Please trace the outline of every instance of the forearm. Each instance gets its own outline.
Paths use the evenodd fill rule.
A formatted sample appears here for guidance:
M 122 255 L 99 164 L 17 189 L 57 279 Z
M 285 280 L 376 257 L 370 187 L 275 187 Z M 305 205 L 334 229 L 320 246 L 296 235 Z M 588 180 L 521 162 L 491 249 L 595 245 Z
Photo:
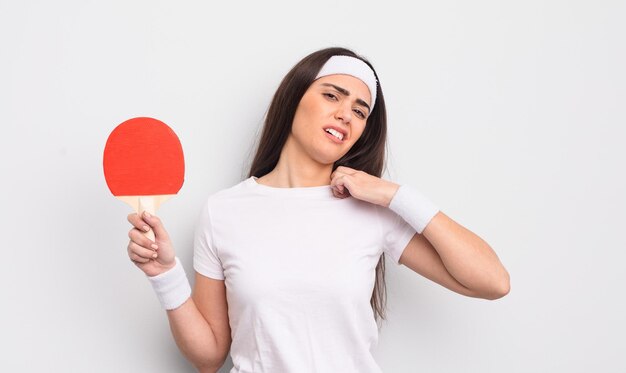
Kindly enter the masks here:
M 509 290 L 509 274 L 501 263 L 496 254 L 486 242 L 476 235 L 451 219 L 439 210 L 439 208 L 417 190 L 409 186 L 401 187 L 397 184 L 387 182 L 382 192 L 386 196 L 382 199 L 386 205 L 405 219 L 415 230 L 426 238 L 436 251 L 449 274 L 462 285 L 478 296 L 488 299 L 496 299 L 507 294 Z
M 177 345 L 184 356 L 201 372 L 216 372 L 222 365 L 224 361 L 224 355 L 219 351 L 222 351 L 212 330 L 210 325 L 202 315 L 194 302 L 193 298 L 190 298 L 179 307 L 173 310 L 166 310 L 171 330 Z
M 449 273 L 461 284 L 488 299 L 494 299 L 499 298 L 507 294 L 509 290 L 509 275 L 496 254 L 490 246 L 478 236 L 454 221 L 443 213 L 439 211 L 425 228 L 422 233 L 435 248 Z

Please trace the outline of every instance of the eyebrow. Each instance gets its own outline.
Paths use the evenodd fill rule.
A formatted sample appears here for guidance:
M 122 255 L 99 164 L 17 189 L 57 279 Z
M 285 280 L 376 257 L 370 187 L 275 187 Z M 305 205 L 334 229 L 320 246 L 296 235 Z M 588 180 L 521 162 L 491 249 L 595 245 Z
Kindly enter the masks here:
M 342 94 L 346 96 L 350 96 L 350 92 L 344 88 L 328 83 L 323 83 L 320 85 L 326 86 L 330 86 L 332 87 Z M 369 111 L 371 110 L 369 106 L 366 102 L 359 98 L 357 98 L 356 101 L 359 104 L 366 107 Z

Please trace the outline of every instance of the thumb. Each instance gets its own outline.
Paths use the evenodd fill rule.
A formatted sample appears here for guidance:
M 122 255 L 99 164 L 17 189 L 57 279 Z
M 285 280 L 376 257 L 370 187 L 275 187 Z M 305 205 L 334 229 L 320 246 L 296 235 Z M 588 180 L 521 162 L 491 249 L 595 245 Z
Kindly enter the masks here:
M 166 240 L 168 239 L 168 235 L 160 219 L 155 215 L 150 214 L 145 210 L 141 218 L 153 229 L 155 235 L 155 239 L 159 239 Z

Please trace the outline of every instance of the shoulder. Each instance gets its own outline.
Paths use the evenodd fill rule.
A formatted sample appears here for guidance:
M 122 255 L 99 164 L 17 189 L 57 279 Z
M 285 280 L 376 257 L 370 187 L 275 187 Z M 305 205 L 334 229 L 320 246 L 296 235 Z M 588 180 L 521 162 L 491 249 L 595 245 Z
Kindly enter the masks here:
M 209 193 L 207 199 L 210 200 L 215 200 L 226 199 L 238 196 L 245 192 L 246 190 L 247 179 L 238 182 L 228 187 L 216 190 Z
M 213 191 L 207 194 L 204 200 L 204 207 L 210 207 L 227 206 L 234 201 L 241 199 L 241 197 L 249 193 L 248 183 L 248 179 L 244 179 L 231 186 Z
M 389 208 L 387 207 L 373 204 L 375 212 L 379 221 L 379 223 L 384 231 L 389 230 L 396 226 L 400 225 L 404 221 L 399 215 Z

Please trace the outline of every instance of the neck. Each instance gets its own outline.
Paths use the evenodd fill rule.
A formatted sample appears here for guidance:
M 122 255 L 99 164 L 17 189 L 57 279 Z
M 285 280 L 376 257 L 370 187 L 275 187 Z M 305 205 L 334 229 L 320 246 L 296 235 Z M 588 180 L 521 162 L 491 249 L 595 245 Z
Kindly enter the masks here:
M 320 163 L 311 158 L 304 152 L 297 148 L 290 137 L 283 147 L 278 163 L 272 171 L 257 180 L 262 184 L 274 187 L 286 188 L 301 187 L 309 187 L 329 185 L 333 164 L 328 164 Z

